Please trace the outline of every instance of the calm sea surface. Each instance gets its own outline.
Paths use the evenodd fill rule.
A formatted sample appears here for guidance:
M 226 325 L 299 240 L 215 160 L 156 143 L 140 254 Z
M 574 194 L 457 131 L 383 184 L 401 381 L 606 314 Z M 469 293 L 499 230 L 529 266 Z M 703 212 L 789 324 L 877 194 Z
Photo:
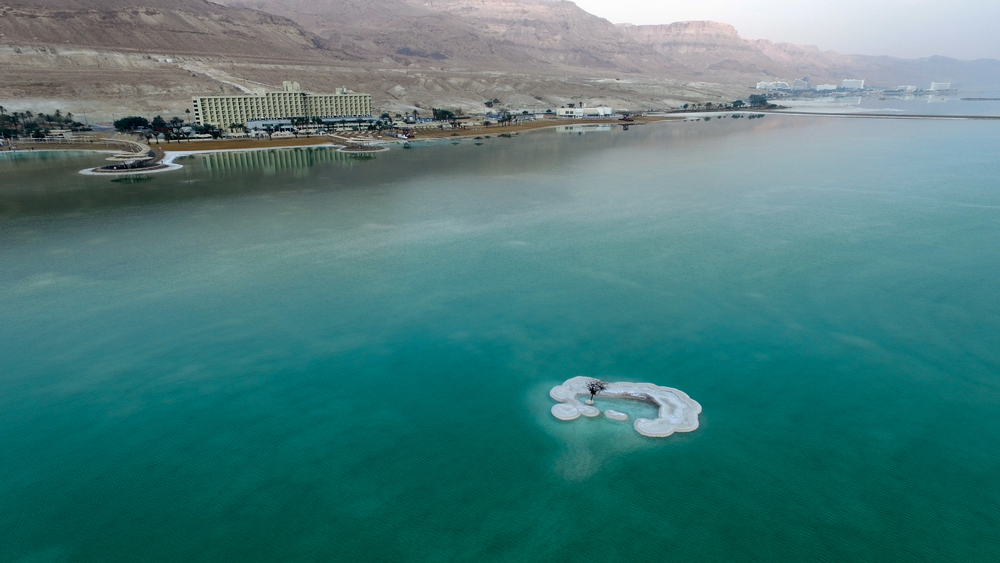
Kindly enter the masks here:
M 0 562 L 334 561 L 996 561 L 1000 543 L 1000 125 L 991 122 L 851 120 L 772 116 L 661 124 L 585 134 L 538 133 L 393 150 L 368 160 L 316 149 L 187 157 L 182 170 L 131 183 L 78 175 L 103 157 L 79 154 L 0 154 Z M 576 374 L 681 388 L 704 406 L 699 430 L 662 439 L 643 439 L 630 426 L 603 418 L 561 422 L 550 416 L 549 388 Z M 650 413 L 650 406 L 614 404 L 634 416 Z

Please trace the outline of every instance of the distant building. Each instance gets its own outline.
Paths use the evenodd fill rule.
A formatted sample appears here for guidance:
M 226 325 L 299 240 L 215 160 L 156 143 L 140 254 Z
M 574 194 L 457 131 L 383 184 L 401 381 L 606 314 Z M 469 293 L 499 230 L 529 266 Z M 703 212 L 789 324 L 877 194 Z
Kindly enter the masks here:
M 282 91 L 267 91 L 263 89 L 255 89 L 252 94 L 229 96 L 209 96 L 192 98 L 194 109 L 194 120 L 200 125 L 213 125 L 223 128 L 235 123 L 245 124 L 252 121 L 318 117 L 328 119 L 370 117 L 372 113 L 371 94 L 348 93 L 347 88 L 338 88 L 334 94 L 315 94 L 301 91 L 298 82 L 284 81 Z
M 585 104 L 580 104 L 580 107 L 566 107 L 558 108 L 556 114 L 560 117 L 611 117 L 614 113 L 613 108 L 606 106 L 590 107 L 586 107 Z
M 841 88 L 848 90 L 860 90 L 864 89 L 864 79 L 846 79 L 841 81 Z
M 788 91 L 793 89 L 788 83 L 783 81 L 767 82 L 762 82 L 757 83 L 756 89 L 761 90 L 774 91 L 783 90 Z
M 796 91 L 811 90 L 812 88 L 808 78 L 803 79 L 798 79 L 794 80 L 791 84 L 791 90 Z
M 951 83 L 946 83 L 932 82 L 929 89 L 931 91 L 946 91 L 951 90 Z
M 822 85 L 817 85 L 815 88 L 816 91 L 833 91 L 837 90 L 837 86 L 832 84 L 820 84 Z

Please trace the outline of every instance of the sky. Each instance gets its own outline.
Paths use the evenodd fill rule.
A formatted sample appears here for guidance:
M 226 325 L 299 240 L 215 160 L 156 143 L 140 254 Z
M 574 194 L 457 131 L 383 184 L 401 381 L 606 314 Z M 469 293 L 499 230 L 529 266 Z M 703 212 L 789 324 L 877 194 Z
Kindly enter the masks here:
M 846 54 L 885 55 L 908 58 L 942 55 L 961 59 L 1000 58 L 1000 0 L 730 0 L 573 0 L 580 8 L 616 23 L 655 24 L 692 20 L 709 20 L 733 24 L 744 38 L 812 45 Z

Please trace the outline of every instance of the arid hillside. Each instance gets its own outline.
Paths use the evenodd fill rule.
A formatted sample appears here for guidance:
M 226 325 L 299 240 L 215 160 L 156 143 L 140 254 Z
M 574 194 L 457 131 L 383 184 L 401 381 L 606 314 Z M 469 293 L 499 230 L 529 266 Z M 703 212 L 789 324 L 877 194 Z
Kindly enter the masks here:
M 218 0 L 229 5 L 248 7 L 284 16 L 330 41 L 337 49 L 366 58 L 397 61 L 404 64 L 462 65 L 494 70 L 553 73 L 610 72 L 618 75 L 667 77 L 679 80 L 748 85 L 764 80 L 810 77 L 815 82 L 834 82 L 855 76 L 886 87 L 942 81 L 970 87 L 1000 86 L 1000 61 L 959 61 L 942 57 L 909 60 L 886 57 L 839 54 L 809 46 L 745 39 L 730 25 L 708 21 L 678 22 L 662 25 L 616 25 L 586 12 L 572 2 L 559 0 L 310 0 Z
M 602 103 L 625 109 L 667 108 L 694 101 L 727 101 L 747 95 L 758 80 L 812 78 L 814 83 L 858 76 L 877 86 L 924 85 L 934 79 L 966 87 L 1000 85 L 1000 62 L 991 60 L 965 62 L 941 57 L 915 60 L 837 54 L 812 47 L 743 39 L 732 26 L 711 22 L 684 22 L 655 26 L 615 25 L 562 0 L 221 0 L 217 3 L 197 0 L 0 0 L 0 106 L 46 112 L 59 108 L 105 120 L 121 113 L 182 114 L 194 95 L 234 92 L 257 86 L 275 87 L 288 78 L 299 81 L 307 90 L 326 91 L 341 86 L 372 93 L 377 109 L 395 112 L 443 107 L 471 112 L 483 111 L 483 101 L 497 99 L 512 109 L 550 109 L 569 102 Z
M 322 41 L 290 20 L 264 12 L 231 8 L 201 0 L 139 0 L 135 2 L 115 0 L 6 0 L 0 6 L 0 42 L 8 44 L 32 44 L 69 46 L 144 52 L 162 52 L 180 55 L 231 55 L 245 58 L 286 59 L 317 59 L 329 56 Z

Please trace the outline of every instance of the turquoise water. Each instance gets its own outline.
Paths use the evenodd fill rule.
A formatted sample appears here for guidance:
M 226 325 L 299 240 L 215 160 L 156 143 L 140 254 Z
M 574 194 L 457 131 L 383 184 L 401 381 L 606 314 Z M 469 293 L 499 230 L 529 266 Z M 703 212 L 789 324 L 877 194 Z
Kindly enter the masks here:
M 583 135 L 542 132 L 504 139 L 416 146 L 361 160 L 322 149 L 189 157 L 182 170 L 128 183 L 78 175 L 96 156 L 0 156 L 0 560 L 5 561 L 993 561 L 1000 550 L 1000 140 L 995 123 L 838 120 L 770 116 L 764 119 L 661 124 Z M 657 441 L 605 418 L 564 423 L 551 418 L 549 388 L 577 374 L 681 388 L 704 406 L 699 430 Z M 613 404 L 641 417 L 647 406 Z

